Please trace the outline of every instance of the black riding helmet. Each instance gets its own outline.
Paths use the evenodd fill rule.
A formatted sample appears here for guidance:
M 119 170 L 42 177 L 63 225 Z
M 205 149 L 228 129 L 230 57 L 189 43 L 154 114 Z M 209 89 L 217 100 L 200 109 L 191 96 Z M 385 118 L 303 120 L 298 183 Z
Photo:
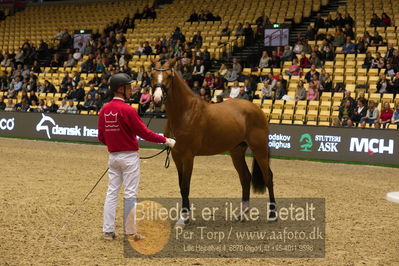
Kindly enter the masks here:
M 112 75 L 109 80 L 109 84 L 110 88 L 113 92 L 115 92 L 119 89 L 118 88 L 124 85 L 131 84 L 133 81 L 129 75 L 125 73 L 119 73 Z

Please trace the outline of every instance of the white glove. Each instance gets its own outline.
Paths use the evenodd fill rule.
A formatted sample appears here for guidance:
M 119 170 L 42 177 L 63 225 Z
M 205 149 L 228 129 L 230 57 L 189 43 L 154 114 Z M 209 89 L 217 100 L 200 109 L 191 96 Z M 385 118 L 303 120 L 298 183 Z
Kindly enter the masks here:
M 174 139 L 170 138 L 166 138 L 166 140 L 165 145 L 166 145 L 171 148 L 173 148 L 175 146 L 176 142 Z

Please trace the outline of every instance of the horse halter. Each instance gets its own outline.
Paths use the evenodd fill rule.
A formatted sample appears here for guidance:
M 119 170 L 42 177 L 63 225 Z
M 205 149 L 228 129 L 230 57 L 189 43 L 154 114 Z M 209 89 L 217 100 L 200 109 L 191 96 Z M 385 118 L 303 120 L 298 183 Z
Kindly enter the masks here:
M 166 93 L 165 94 L 165 99 L 167 96 L 167 91 L 168 87 L 167 89 L 164 84 L 160 83 L 156 83 L 154 86 L 154 88 L 159 88 L 157 87 L 161 88 L 162 92 Z M 170 67 L 166 68 L 155 68 L 154 66 L 153 70 L 161 72 L 170 71 L 168 70 L 173 70 L 174 69 Z M 171 75 L 167 78 L 172 79 L 174 74 L 173 75 L 173 71 L 172 71 L 172 75 Z

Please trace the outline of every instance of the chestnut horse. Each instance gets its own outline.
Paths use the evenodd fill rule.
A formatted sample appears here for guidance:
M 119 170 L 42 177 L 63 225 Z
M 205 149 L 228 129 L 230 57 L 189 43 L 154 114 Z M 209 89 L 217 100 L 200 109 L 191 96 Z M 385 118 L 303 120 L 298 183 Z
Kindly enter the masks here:
M 229 151 L 235 168 L 238 173 L 242 188 L 242 203 L 243 209 L 248 210 L 249 204 L 251 180 L 255 192 L 262 193 L 268 188 L 270 200 L 269 219 L 275 219 L 275 201 L 273 187 L 273 175 L 269 165 L 268 138 L 268 125 L 263 111 L 250 101 L 237 99 L 228 100 L 222 103 L 210 104 L 197 96 L 188 86 L 179 73 L 172 68 L 177 60 L 173 59 L 164 63 L 153 60 L 152 81 L 154 92 L 153 96 L 156 103 L 161 101 L 165 103 L 168 118 L 164 136 L 175 138 L 176 144 L 172 151 L 172 156 L 178 171 L 179 183 L 182 200 L 182 217 L 176 225 L 183 225 L 188 223 L 190 206 L 189 201 L 190 183 L 195 156 L 214 155 Z M 252 176 L 245 161 L 245 152 L 249 146 L 254 156 Z

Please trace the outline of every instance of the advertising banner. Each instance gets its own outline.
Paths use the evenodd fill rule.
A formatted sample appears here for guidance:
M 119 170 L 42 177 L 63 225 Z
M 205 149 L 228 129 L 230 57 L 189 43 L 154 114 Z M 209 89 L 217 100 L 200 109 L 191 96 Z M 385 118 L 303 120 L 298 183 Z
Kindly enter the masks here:
M 351 128 L 318 127 L 314 126 L 290 125 L 282 125 L 270 124 L 269 140 L 270 155 L 278 156 L 311 159 L 345 161 L 355 161 L 369 163 L 392 164 L 399 165 L 398 155 L 399 134 L 398 130 L 383 130 Z M 40 139 L 91 142 L 98 142 L 97 116 L 37 113 L 0 112 L 0 136 L 5 136 Z M 157 133 L 163 133 L 166 123 L 166 119 L 155 119 L 143 118 L 144 124 L 150 122 L 149 128 Z M 139 139 L 141 145 L 154 146 L 158 144 L 149 143 Z

